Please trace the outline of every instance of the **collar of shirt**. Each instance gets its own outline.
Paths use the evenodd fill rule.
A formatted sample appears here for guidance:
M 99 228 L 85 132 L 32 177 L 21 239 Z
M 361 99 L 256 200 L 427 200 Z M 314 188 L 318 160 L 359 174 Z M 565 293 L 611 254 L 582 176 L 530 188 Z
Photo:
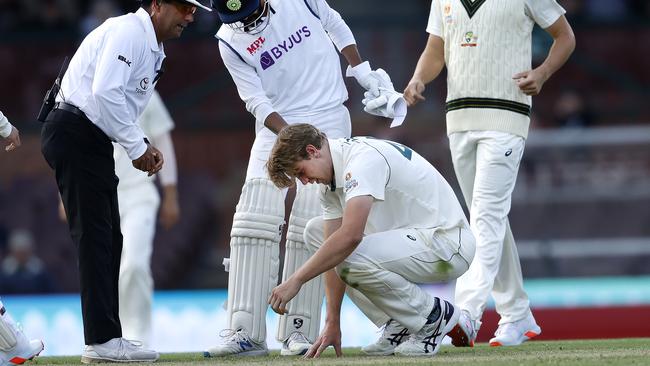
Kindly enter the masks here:
M 334 172 L 332 181 L 329 188 L 333 192 L 337 189 L 336 183 L 337 181 L 344 182 L 344 176 L 343 155 L 343 143 L 344 139 L 328 139 L 329 146 L 332 162 Z
M 149 42 L 150 46 L 153 51 L 162 53 L 164 56 L 164 48 L 162 43 L 158 43 L 152 21 L 151 22 L 151 17 L 143 8 L 139 8 L 135 13 L 135 14 L 141 22 L 144 28 L 148 42 Z

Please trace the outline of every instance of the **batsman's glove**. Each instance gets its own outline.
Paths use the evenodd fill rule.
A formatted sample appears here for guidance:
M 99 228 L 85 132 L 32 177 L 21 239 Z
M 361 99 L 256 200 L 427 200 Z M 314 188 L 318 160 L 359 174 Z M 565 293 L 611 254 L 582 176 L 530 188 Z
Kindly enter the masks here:
M 366 61 L 354 67 L 348 66 L 346 73 L 346 77 L 354 77 L 357 81 L 366 91 L 370 92 L 373 96 L 378 97 L 380 93 L 379 88 L 382 87 L 388 89 L 394 89 L 393 85 L 387 73 L 383 69 L 372 70 L 368 61 Z
M 378 97 L 374 97 L 370 92 L 366 92 L 362 101 L 364 105 L 364 111 L 373 115 L 385 117 L 392 119 L 390 127 L 395 127 L 402 124 L 407 113 L 407 104 L 402 94 L 395 91 L 396 90 L 381 88 L 380 86 L 379 90 L 380 94 Z

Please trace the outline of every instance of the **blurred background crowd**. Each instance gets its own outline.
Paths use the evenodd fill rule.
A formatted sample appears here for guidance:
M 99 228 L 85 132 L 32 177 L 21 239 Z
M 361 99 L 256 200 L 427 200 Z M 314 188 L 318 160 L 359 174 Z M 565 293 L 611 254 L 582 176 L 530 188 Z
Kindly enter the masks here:
M 650 46 L 650 0 L 559 0 L 576 34 L 577 48 L 569 62 L 545 84 L 540 96 L 533 98 L 532 128 L 513 197 L 511 222 L 519 247 L 525 278 L 650 275 Z M 65 224 L 58 219 L 56 184 L 40 153 L 39 124 L 35 119 L 45 91 L 51 85 L 65 56 L 71 56 L 82 37 L 108 17 L 136 10 L 138 5 L 134 0 L 0 0 L 0 109 L 22 133 L 23 146 L 12 154 L 0 152 L 0 294 L 66 292 L 78 291 L 76 255 Z M 157 289 L 226 288 L 227 276 L 220 263 L 228 254 L 229 231 L 254 133 L 254 119 L 247 113 L 220 58 L 214 34 L 219 26 L 216 15 L 197 11 L 196 20 L 180 39 L 166 43 L 166 72 L 157 87 L 177 125 L 173 135 L 179 167 L 180 224 L 168 231 L 158 229 L 153 258 L 153 272 Z M 427 39 L 425 30 L 430 4 L 428 0 L 390 2 L 367 0 L 329 0 L 354 31 L 361 54 L 389 72 L 397 89 L 404 89 Z M 362 112 L 362 90 L 353 82 L 348 82 L 354 136 L 370 134 L 403 142 L 425 155 L 457 189 L 447 146 L 444 118 L 445 81 L 442 76 L 427 88 L 427 101 L 410 110 L 404 126 L 389 130 L 387 121 Z M 534 64 L 542 61 L 552 40 L 538 28 L 533 36 Z

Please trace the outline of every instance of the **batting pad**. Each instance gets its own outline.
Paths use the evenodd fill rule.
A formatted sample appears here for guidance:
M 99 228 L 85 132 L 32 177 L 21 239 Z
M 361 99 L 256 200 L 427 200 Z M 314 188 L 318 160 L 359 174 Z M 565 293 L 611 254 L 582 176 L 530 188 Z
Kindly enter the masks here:
M 0 351 L 8 351 L 17 345 L 17 340 L 14 331 L 15 326 L 9 314 L 5 313 L 5 309 L 1 301 L 0 304 Z
M 303 239 L 304 231 L 308 221 L 314 217 L 322 214 L 320 203 L 320 186 L 316 184 L 297 185 L 297 191 L 290 217 L 287 232 L 285 257 L 282 280 L 284 281 L 307 261 L 311 255 Z M 324 293 L 324 282 L 321 275 L 305 283 L 294 299 L 288 303 L 288 313 L 280 317 L 278 327 L 277 340 L 281 342 L 288 338 L 292 333 L 297 331 L 303 333 L 311 342 L 315 341 L 319 334 L 321 310 Z
M 231 233 L 228 290 L 228 306 L 229 328 L 234 329 L 245 329 L 254 342 L 263 342 L 266 337 L 266 316 L 271 288 L 277 285 L 279 264 L 279 243 L 284 222 L 284 195 L 269 179 L 255 178 L 247 181 L 244 185 L 233 221 L 233 225 Z

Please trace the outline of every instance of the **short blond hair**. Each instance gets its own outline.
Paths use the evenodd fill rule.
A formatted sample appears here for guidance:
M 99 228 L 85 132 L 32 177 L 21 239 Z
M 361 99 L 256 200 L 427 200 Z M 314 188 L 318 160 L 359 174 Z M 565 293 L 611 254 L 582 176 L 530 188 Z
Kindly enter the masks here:
M 269 176 L 272 182 L 279 188 L 286 188 L 292 186 L 298 173 L 296 169 L 296 165 L 299 161 L 310 159 L 306 149 L 309 144 L 319 149 L 322 147 L 322 143 L 327 137 L 325 134 L 312 125 L 303 123 L 286 126 L 278 134 L 277 139 L 273 147 L 266 165 Z

